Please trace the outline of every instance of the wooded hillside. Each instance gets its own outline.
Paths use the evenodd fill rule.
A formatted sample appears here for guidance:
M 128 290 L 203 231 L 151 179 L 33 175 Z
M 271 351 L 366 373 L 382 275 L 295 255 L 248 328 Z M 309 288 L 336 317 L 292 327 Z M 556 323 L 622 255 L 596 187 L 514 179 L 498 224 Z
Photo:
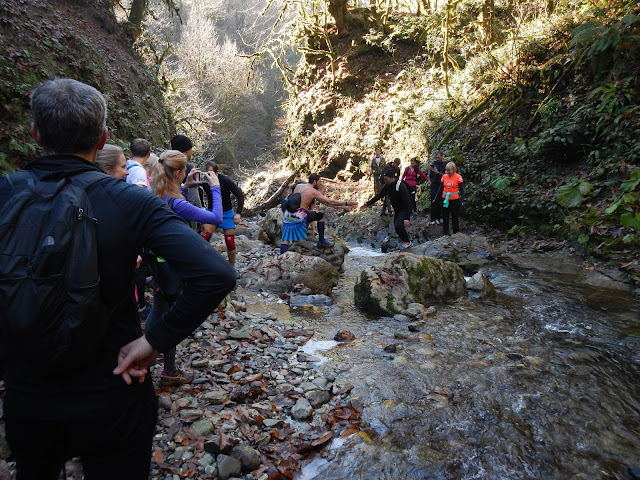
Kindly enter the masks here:
M 145 137 L 155 145 L 165 145 L 170 137 L 170 118 L 164 106 L 164 97 L 156 77 L 132 49 L 132 39 L 127 28 L 117 22 L 112 13 L 98 0 L 74 1 L 50 0 L 0 0 L 0 47 L 4 54 L 0 56 L 0 107 L 2 111 L 0 118 L 0 172 L 12 170 L 37 154 L 37 147 L 30 137 L 29 99 L 31 91 L 44 80 L 56 77 L 70 77 L 90 84 L 106 95 L 109 110 L 107 124 L 110 131 L 109 142 L 127 145 L 135 137 Z
M 376 147 L 381 147 L 387 160 L 399 157 L 406 166 L 411 157 L 418 157 L 426 169 L 436 148 L 444 151 L 446 159 L 456 162 L 467 184 L 466 217 L 508 231 L 513 235 L 538 235 L 576 241 L 598 256 L 620 255 L 633 264 L 640 246 L 640 173 L 638 166 L 640 159 L 640 9 L 630 2 L 608 2 L 605 9 L 586 2 L 557 3 L 552 10 L 535 2 L 512 3 L 492 2 L 491 30 L 487 35 L 482 4 L 467 2 L 448 2 L 443 6 L 420 12 L 391 11 L 383 18 L 379 9 L 348 9 L 345 34 L 309 35 L 307 54 L 294 79 L 295 93 L 291 98 L 286 150 L 292 161 L 341 180 L 357 180 L 367 173 L 367 165 Z

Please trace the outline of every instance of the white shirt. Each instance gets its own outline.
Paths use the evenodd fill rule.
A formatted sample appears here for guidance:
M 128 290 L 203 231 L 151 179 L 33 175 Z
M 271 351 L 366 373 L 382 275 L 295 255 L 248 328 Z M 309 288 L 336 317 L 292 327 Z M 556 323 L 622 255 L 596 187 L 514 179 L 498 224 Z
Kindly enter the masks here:
M 128 159 L 126 163 L 128 174 L 126 178 L 126 182 L 130 184 L 141 186 L 147 188 L 149 184 L 146 171 L 142 165 L 139 162 Z

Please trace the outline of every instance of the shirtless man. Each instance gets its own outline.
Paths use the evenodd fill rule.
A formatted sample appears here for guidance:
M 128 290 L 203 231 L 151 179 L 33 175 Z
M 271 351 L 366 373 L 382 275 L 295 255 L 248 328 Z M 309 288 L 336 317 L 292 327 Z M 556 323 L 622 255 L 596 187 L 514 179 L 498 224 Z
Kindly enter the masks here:
M 288 197 L 288 201 L 283 203 L 284 221 L 283 219 L 282 241 L 279 252 L 284 253 L 288 250 L 289 242 L 303 239 L 307 237 L 307 224 L 317 220 L 318 236 L 317 248 L 324 248 L 332 246 L 325 238 L 325 224 L 323 212 L 310 210 L 314 200 L 325 205 L 349 210 L 359 204 L 355 201 L 346 201 L 334 200 L 324 195 L 318 188 L 321 183 L 318 173 L 312 173 L 309 178 L 309 182 L 298 184 L 295 188 L 293 193 Z

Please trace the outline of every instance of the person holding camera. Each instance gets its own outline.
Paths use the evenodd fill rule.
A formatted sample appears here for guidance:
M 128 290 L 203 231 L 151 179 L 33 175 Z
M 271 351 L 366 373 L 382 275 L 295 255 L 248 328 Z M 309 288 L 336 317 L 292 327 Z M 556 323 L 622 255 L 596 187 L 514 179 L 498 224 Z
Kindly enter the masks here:
M 222 202 L 219 179 L 214 172 L 201 172 L 195 167 L 186 175 L 187 161 L 187 156 L 179 151 L 175 150 L 168 150 L 161 154 L 156 168 L 152 177 L 151 190 L 166 203 L 172 211 L 185 220 L 208 224 L 218 224 L 222 222 Z M 153 307 L 146 321 L 146 328 L 150 328 L 171 306 L 180 293 L 182 285 L 180 279 L 161 258 L 150 255 L 149 261 L 152 266 L 154 285 L 154 300 Z M 193 376 L 185 373 L 175 366 L 175 347 L 164 354 L 164 368 L 161 374 L 160 384 L 174 386 L 188 383 L 193 380 Z M 210 211 L 194 206 L 185 199 L 183 195 L 188 188 L 199 183 L 196 178 L 206 181 L 210 187 L 212 203 Z

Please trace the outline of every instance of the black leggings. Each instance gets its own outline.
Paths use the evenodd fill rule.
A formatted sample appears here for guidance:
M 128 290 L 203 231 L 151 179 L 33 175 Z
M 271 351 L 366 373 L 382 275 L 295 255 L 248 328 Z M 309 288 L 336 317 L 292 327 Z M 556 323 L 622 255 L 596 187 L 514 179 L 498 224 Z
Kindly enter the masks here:
M 454 200 L 449 200 L 449 206 L 445 208 L 444 205 L 442 209 L 443 231 L 445 235 L 450 235 L 449 228 L 449 216 L 451 215 L 453 230 L 454 235 L 459 231 L 459 221 L 460 199 L 456 199 Z

